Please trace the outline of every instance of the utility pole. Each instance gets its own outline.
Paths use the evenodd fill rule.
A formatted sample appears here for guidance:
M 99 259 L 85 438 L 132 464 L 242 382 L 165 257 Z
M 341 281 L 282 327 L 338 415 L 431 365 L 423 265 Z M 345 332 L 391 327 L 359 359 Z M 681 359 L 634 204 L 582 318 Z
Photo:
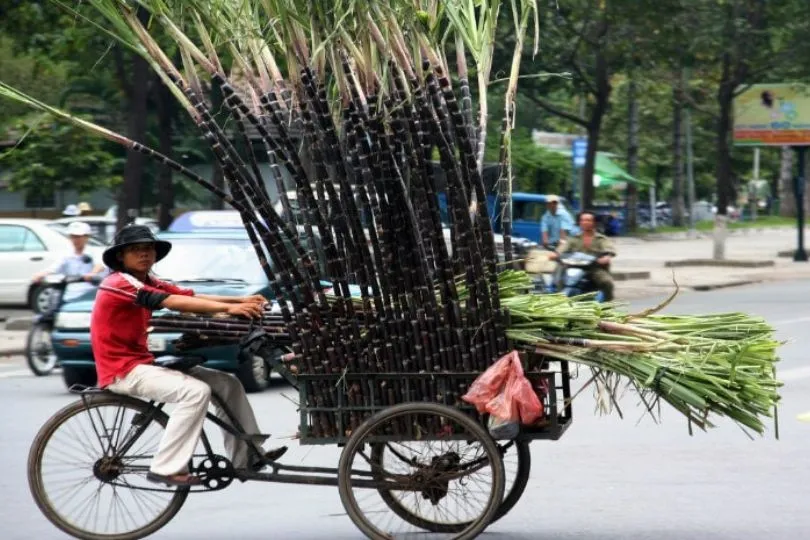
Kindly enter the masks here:
M 692 130 L 691 112 L 687 105 L 684 111 L 686 127 L 687 172 L 687 195 L 689 218 L 689 222 L 688 237 L 696 237 L 695 201 L 694 168 Z

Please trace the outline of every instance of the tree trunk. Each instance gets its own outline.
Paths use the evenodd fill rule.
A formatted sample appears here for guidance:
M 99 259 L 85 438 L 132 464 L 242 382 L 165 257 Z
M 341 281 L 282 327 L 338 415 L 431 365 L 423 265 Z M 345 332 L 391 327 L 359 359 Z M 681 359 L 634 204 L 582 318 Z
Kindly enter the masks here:
M 596 58 L 595 81 L 596 88 L 595 103 L 592 109 L 587 128 L 588 138 L 586 161 L 583 172 L 582 204 L 580 209 L 585 210 L 592 206 L 594 198 L 594 191 L 593 179 L 595 171 L 596 159 L 603 120 L 606 113 L 612 88 L 609 79 L 608 64 L 603 52 L 597 51 Z
M 166 85 L 158 81 L 157 97 L 159 120 L 159 137 L 160 153 L 172 158 L 172 123 L 174 108 L 174 99 Z M 174 207 L 174 194 L 172 176 L 172 170 L 167 167 L 160 167 L 158 175 L 158 223 L 161 230 L 167 230 L 173 220 L 172 211 Z
M 786 217 L 795 217 L 797 208 L 793 187 L 793 152 L 790 146 L 782 146 L 781 151 L 780 171 L 778 195 L 780 207 L 780 215 Z
M 132 63 L 131 94 L 128 105 L 128 123 L 127 134 L 128 138 L 145 145 L 147 123 L 149 82 L 149 68 L 145 59 L 138 55 L 133 55 Z M 138 213 L 140 206 L 140 194 L 145 162 L 145 156 L 137 151 L 128 150 L 124 173 L 123 184 L 119 193 L 118 201 L 117 228 L 121 228 L 130 222 Z
M 637 87 L 635 68 L 630 73 L 628 88 L 628 133 L 627 156 L 627 168 L 630 175 L 635 177 L 637 173 L 638 151 L 639 147 L 638 140 L 638 133 L 639 129 L 638 120 L 638 106 L 636 93 Z M 637 220 L 638 190 L 635 184 L 629 183 L 627 189 L 627 231 L 635 231 L 637 228 Z
M 684 92 L 683 69 L 673 89 L 673 169 L 672 173 L 673 183 L 673 191 L 670 203 L 671 204 L 673 225 L 679 227 L 684 226 L 685 222 L 684 189 L 684 159 L 683 114 Z
M 734 192 L 732 173 L 731 148 L 729 142 L 729 135 L 732 123 L 732 107 L 734 86 L 729 74 L 730 56 L 726 54 L 723 61 L 723 76 L 718 93 L 719 114 L 717 122 L 716 139 L 717 214 L 715 221 L 714 248 L 713 258 L 720 260 L 725 258 L 725 243 L 727 219 L 727 206 L 733 202 Z

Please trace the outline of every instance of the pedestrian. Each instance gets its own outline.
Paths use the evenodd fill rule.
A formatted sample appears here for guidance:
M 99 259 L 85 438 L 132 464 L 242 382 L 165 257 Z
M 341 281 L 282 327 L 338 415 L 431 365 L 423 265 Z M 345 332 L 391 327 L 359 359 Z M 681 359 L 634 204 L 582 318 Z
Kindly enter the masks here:
M 259 430 L 255 416 L 242 385 L 234 375 L 196 365 L 186 373 L 154 365 L 154 357 L 147 347 L 147 331 L 152 311 L 163 308 L 190 313 L 222 313 L 250 318 L 261 318 L 266 301 L 263 296 L 233 297 L 205 295 L 159 280 L 152 272 L 153 265 L 165 257 L 171 249 L 171 243 L 156 238 L 147 226 L 132 225 L 122 228 L 116 235 L 112 244 L 103 254 L 103 261 L 114 272 L 102 282 L 92 311 L 91 340 L 98 377 L 98 386 L 116 393 L 175 405 L 147 476 L 147 480 L 178 486 L 201 485 L 201 479 L 191 474 L 187 468 L 197 444 L 213 391 L 228 406 L 246 434 L 258 434 Z M 250 460 L 249 443 L 223 430 L 226 448 L 235 469 L 257 471 L 283 455 L 287 448 L 281 447 L 264 453 L 262 459 Z M 214 400 L 218 415 L 225 423 L 230 421 Z
M 614 296 L 614 283 L 609 270 L 611 261 L 616 255 L 616 251 L 612 241 L 606 236 L 596 231 L 595 213 L 588 211 L 583 211 L 578 216 L 579 227 L 581 232 L 568 241 L 562 253 L 580 252 L 600 256 L 597 260 L 598 266 L 589 270 L 588 277 L 597 289 L 603 293 L 605 301 L 611 301 Z M 555 260 L 560 257 L 556 252 L 550 257 Z

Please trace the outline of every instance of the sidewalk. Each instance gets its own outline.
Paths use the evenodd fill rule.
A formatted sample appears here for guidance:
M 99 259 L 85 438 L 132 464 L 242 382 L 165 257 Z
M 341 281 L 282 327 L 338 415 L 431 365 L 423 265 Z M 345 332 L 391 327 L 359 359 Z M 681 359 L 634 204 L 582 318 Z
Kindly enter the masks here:
M 28 332 L 26 331 L 20 331 L 0 330 L 0 362 L 1 362 L 11 356 L 15 356 L 24 354 Z
M 629 272 L 649 272 L 649 278 L 616 282 L 616 299 L 625 300 L 647 296 L 668 294 L 674 290 L 673 277 L 682 290 L 694 290 L 701 291 L 760 282 L 810 279 L 810 262 L 794 262 L 791 257 L 797 243 L 796 229 L 780 228 L 740 230 L 727 237 L 725 261 L 712 261 L 713 241 L 710 234 L 691 239 L 682 235 L 660 239 L 638 238 L 619 238 L 615 240 L 618 253 L 611 269 L 618 274 Z M 805 234 L 810 247 L 810 229 Z

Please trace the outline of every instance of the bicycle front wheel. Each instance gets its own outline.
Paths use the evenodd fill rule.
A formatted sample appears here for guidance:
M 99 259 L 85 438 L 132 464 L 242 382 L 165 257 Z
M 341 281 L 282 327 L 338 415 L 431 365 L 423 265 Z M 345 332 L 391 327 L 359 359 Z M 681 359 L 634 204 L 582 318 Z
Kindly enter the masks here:
M 170 521 L 182 506 L 188 495 L 188 487 L 166 488 L 146 481 L 149 465 L 161 441 L 168 418 L 162 411 L 150 410 L 147 403 L 133 398 L 111 394 L 95 394 L 70 404 L 55 414 L 39 431 L 30 450 L 28 462 L 28 481 L 33 496 L 42 513 L 57 527 L 69 535 L 86 540 L 136 540 L 152 534 Z

